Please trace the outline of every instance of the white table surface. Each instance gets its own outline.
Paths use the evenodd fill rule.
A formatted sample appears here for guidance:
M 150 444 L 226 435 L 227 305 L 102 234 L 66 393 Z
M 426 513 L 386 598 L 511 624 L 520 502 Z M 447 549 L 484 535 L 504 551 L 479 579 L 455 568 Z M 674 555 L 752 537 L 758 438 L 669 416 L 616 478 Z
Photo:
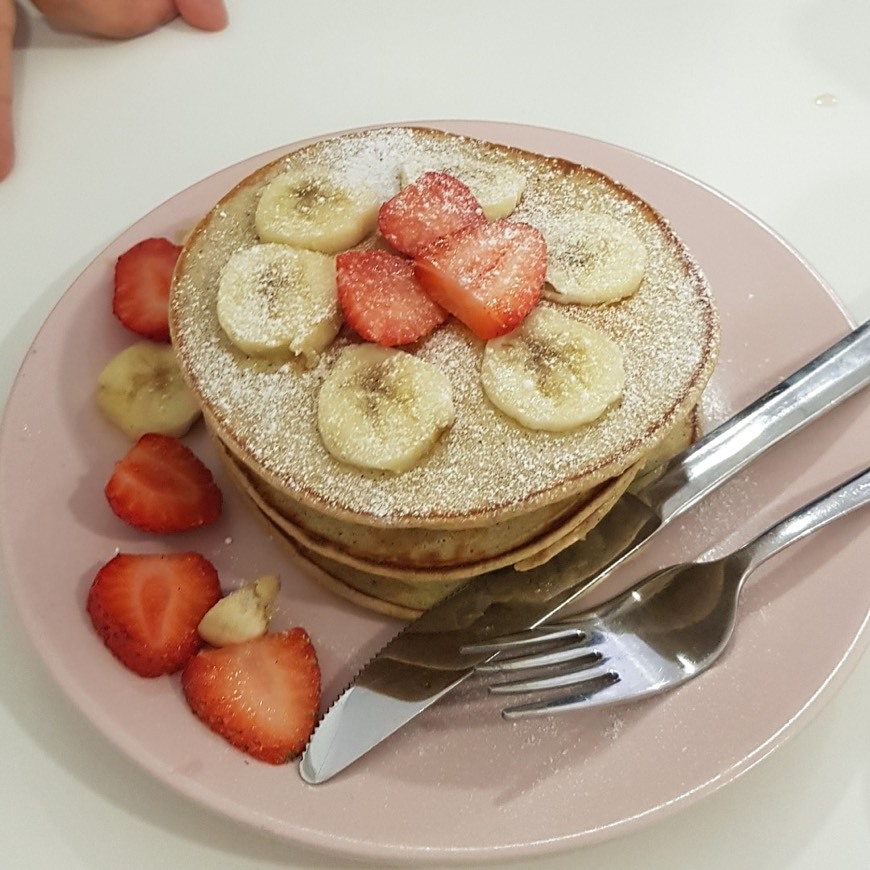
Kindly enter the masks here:
M 870 4 L 849 0 L 732 0 L 728 3 L 477 0 L 362 2 L 263 0 L 229 2 L 231 27 L 217 35 L 198 34 L 178 23 L 129 44 L 105 43 L 53 32 L 23 7 L 15 57 L 16 170 L 0 188 L 0 389 L 5 399 L 17 368 L 43 319 L 79 272 L 109 241 L 146 212 L 205 175 L 267 149 L 322 133 L 375 123 L 446 118 L 498 120 L 557 128 L 616 143 L 681 169 L 745 206 L 798 250 L 826 280 L 856 323 L 870 316 L 867 228 L 870 224 Z M 356 866 L 276 841 L 213 814 L 168 789 L 110 746 L 61 694 L 37 657 L 0 583 L 0 753 L 2 757 L 0 864 L 3 868 L 138 868 L 233 870 Z M 865 655 L 835 698 L 795 738 L 735 782 L 694 805 L 618 840 L 509 866 L 544 868 L 773 868 L 779 870 L 870 867 L 870 658 Z

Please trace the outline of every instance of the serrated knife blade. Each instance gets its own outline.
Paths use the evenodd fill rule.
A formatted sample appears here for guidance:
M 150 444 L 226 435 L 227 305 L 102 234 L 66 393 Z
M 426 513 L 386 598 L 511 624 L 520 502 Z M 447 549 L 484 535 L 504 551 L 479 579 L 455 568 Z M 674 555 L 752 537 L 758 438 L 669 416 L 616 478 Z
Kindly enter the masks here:
M 624 494 L 587 537 L 536 569 L 519 572 L 510 567 L 473 579 L 412 622 L 375 655 L 322 717 L 300 761 L 300 774 L 305 781 L 314 785 L 329 780 L 466 680 L 488 655 L 471 656 L 461 653 L 462 648 L 501 635 L 539 626 L 598 584 L 667 525 L 783 438 L 797 431 L 870 383 L 870 321 L 866 322 L 672 460 L 661 475 L 637 492 Z

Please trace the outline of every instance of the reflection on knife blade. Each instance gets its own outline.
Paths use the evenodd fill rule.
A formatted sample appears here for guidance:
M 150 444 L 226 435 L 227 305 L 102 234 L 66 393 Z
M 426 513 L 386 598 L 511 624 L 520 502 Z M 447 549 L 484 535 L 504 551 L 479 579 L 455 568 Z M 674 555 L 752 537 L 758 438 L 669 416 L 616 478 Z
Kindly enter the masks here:
M 586 537 L 538 568 L 521 572 L 509 567 L 474 579 L 431 608 L 394 638 L 372 659 L 320 721 L 299 765 L 302 778 L 312 784 L 328 780 L 465 680 L 487 656 L 471 657 L 460 652 L 461 648 L 500 635 L 538 626 L 594 587 L 643 546 L 655 533 L 746 466 L 752 459 L 870 383 L 870 323 L 866 323 L 671 461 L 661 475 L 635 493 L 623 495 Z

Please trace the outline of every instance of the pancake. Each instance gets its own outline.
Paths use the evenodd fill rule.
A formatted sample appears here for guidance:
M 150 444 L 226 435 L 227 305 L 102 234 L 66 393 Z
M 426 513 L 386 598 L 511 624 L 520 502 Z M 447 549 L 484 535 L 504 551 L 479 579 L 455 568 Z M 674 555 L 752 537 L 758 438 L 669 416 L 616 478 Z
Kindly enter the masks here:
M 331 558 L 326 552 L 309 549 L 291 529 L 275 518 L 272 513 L 263 511 L 259 502 L 253 498 L 251 490 L 246 488 L 246 493 L 254 510 L 276 539 L 284 543 L 296 563 L 309 576 L 333 593 L 360 607 L 400 619 L 414 619 L 465 583 L 465 579 L 453 579 L 447 573 L 431 572 L 403 579 L 385 574 L 379 564 L 370 565 L 368 570 L 358 565 L 352 565 L 342 558 L 342 549 L 334 548 Z M 623 476 L 618 485 L 601 488 L 596 498 L 590 498 L 560 530 L 562 536 L 555 535 L 546 541 L 541 549 L 514 563 L 513 568 L 523 571 L 541 566 L 567 547 L 577 543 L 589 541 L 590 553 L 602 548 L 602 542 L 593 539 L 595 528 L 624 492 L 631 479 L 656 472 L 657 463 L 639 470 L 637 477 L 632 474 Z M 672 436 L 669 447 L 682 449 L 689 439 L 690 427 L 680 427 Z
M 324 517 L 300 505 L 290 506 L 286 499 L 271 500 L 275 494 L 267 492 L 227 450 L 219 452 L 232 479 L 272 524 L 307 550 L 354 568 L 407 582 L 423 583 L 432 580 L 461 580 L 532 558 L 539 550 L 554 548 L 563 537 L 603 503 L 612 504 L 631 484 L 640 466 L 633 466 L 617 478 L 599 485 L 589 492 L 521 517 L 467 530 L 448 529 L 440 531 L 402 527 L 386 530 Z
M 170 299 L 170 329 L 181 367 L 234 481 L 269 524 L 308 563 L 365 602 L 416 611 L 458 581 L 501 566 L 534 567 L 587 534 L 639 472 L 686 443 L 694 409 L 712 373 L 718 353 L 718 318 L 710 289 L 700 267 L 660 214 L 624 186 L 594 169 L 554 158 L 426 128 L 388 127 L 347 134 L 302 147 L 259 169 L 231 190 L 201 221 L 188 237 L 177 266 Z M 326 448 L 317 429 L 317 401 L 320 388 L 342 350 L 362 340 L 345 325 L 313 364 L 251 356 L 239 350 L 223 331 L 217 317 L 217 289 L 222 269 L 234 253 L 259 242 L 254 217 L 260 193 L 271 180 L 291 169 L 326 166 L 340 178 L 365 181 L 383 202 L 399 191 L 402 167 L 482 164 L 524 177 L 526 186 L 511 219 L 525 221 L 548 235 L 565 234 L 580 213 L 604 214 L 629 227 L 645 246 L 649 261 L 636 293 L 610 304 L 564 304 L 544 297 L 538 304 L 598 330 L 617 344 L 624 358 L 625 385 L 621 398 L 594 421 L 559 433 L 527 429 L 496 408 L 488 399 L 479 379 L 484 343 L 454 318 L 404 350 L 437 367 L 449 379 L 456 414 L 454 423 L 411 469 L 401 473 L 365 471 L 337 460 Z M 363 243 L 366 247 L 384 244 L 376 235 Z
M 360 608 L 402 620 L 411 620 L 467 581 L 457 581 L 424 585 L 407 583 L 356 569 L 308 550 L 274 524 L 254 503 L 250 502 L 251 509 L 269 534 L 283 545 L 291 562 L 298 568 L 303 575 L 313 580 L 333 594 Z
M 335 594 L 365 609 L 401 619 L 413 619 L 468 581 L 445 578 L 434 573 L 424 578 L 405 580 L 378 573 L 376 564 L 370 572 L 307 548 L 262 510 L 256 502 L 251 501 L 252 508 L 272 535 L 285 545 L 292 559 L 307 575 Z M 583 518 L 571 531 L 572 542 L 585 539 L 615 503 L 616 498 L 603 498 L 595 503 L 591 503 Z

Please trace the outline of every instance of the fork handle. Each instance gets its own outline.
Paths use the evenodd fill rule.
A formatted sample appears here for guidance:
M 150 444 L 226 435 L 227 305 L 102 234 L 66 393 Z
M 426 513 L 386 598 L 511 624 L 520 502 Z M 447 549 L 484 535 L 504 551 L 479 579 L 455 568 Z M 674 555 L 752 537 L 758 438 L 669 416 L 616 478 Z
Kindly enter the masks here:
M 636 494 L 666 522 L 681 514 L 742 469 L 762 453 L 870 383 L 870 321 L 866 321 L 826 351 L 782 381 L 761 397 L 677 456 L 667 465 L 663 474 Z
M 870 467 L 781 520 L 739 550 L 748 561 L 746 574 L 788 546 L 870 502 Z

